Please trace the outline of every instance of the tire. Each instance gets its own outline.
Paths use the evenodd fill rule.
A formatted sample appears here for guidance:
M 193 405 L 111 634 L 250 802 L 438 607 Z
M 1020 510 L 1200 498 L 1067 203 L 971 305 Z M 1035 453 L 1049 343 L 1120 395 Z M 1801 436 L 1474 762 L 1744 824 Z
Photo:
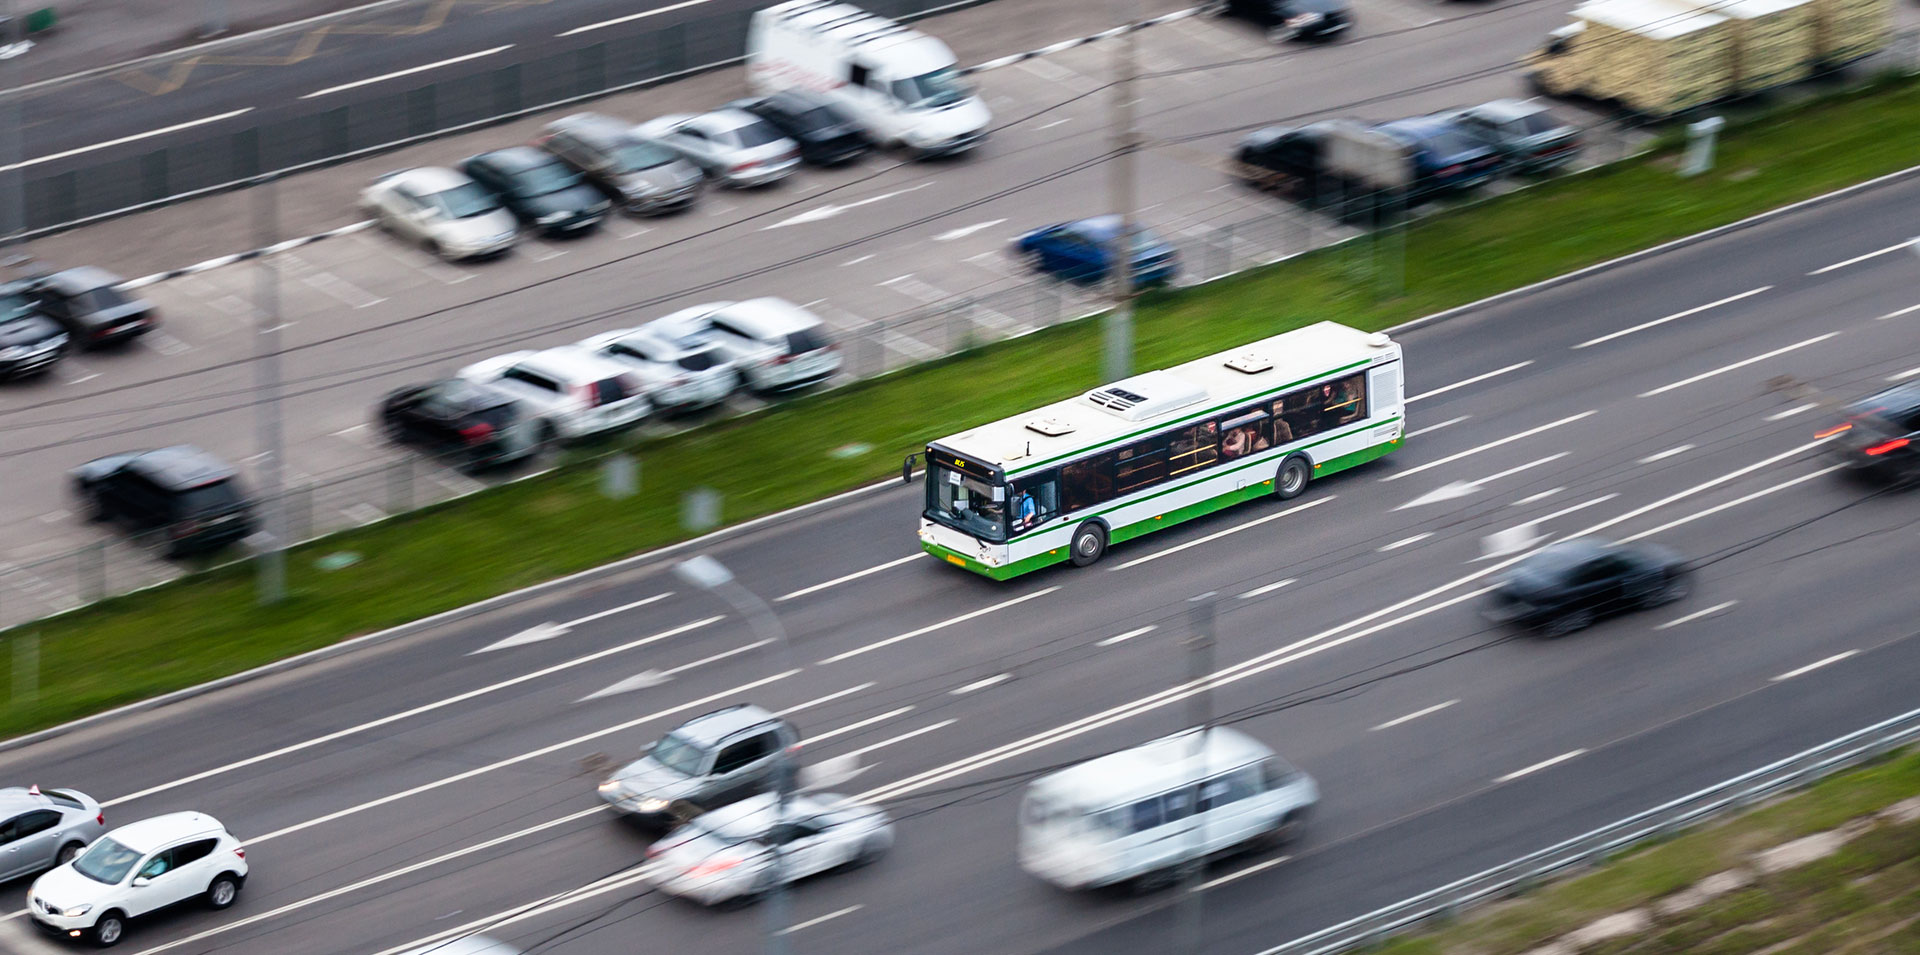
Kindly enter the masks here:
M 875 837 L 867 840 L 861 847 L 859 851 L 848 863 L 848 868 L 861 868 L 872 864 L 880 859 L 888 849 L 879 838 Z
M 119 943 L 124 934 L 125 924 L 125 916 L 117 910 L 109 910 L 101 915 L 89 933 L 94 944 L 101 948 L 109 948 Z
M 535 427 L 533 449 L 529 457 L 539 461 L 546 461 L 557 455 L 560 445 L 558 429 L 549 421 L 542 420 Z
M 1021 262 L 1027 270 L 1036 273 L 1045 273 L 1045 262 L 1044 255 L 1037 250 L 1030 249 L 1020 253 Z
M 1297 455 L 1288 458 L 1283 462 L 1277 472 L 1274 480 L 1275 496 L 1282 500 L 1289 500 L 1303 493 L 1311 479 L 1311 469 L 1305 458 Z
M 1563 614 L 1548 622 L 1541 630 L 1547 638 L 1560 638 L 1585 629 L 1593 623 L 1593 614 L 1591 610 L 1579 609 Z
M 214 910 L 223 910 L 233 905 L 238 896 L 239 888 L 238 880 L 231 873 L 223 873 L 211 883 L 205 895 L 208 907 Z
M 1090 521 L 1080 525 L 1074 532 L 1070 545 L 1070 560 L 1075 567 L 1087 567 L 1099 561 L 1107 548 L 1108 540 L 1107 530 L 1103 525 Z
M 1279 821 L 1255 840 L 1254 844 L 1256 849 L 1268 849 L 1288 846 L 1298 841 L 1305 823 L 1306 814 L 1303 810 L 1295 809 L 1284 814 Z
M 1179 878 L 1179 866 L 1168 866 L 1144 873 L 1130 880 L 1128 887 L 1134 895 L 1144 895 L 1162 891 L 1173 885 Z
M 424 242 L 424 249 L 430 254 L 442 261 L 448 261 L 443 248 L 437 240 L 429 239 Z
M 83 504 L 85 520 L 91 523 L 106 523 L 110 518 L 102 498 L 97 489 L 85 483 L 75 482 L 75 492 Z
M 71 842 L 61 847 L 56 856 L 56 866 L 62 866 L 73 860 L 84 848 L 84 844 L 77 842 Z
M 390 415 L 382 414 L 382 432 L 387 441 L 394 444 L 402 444 L 404 432 L 398 421 Z

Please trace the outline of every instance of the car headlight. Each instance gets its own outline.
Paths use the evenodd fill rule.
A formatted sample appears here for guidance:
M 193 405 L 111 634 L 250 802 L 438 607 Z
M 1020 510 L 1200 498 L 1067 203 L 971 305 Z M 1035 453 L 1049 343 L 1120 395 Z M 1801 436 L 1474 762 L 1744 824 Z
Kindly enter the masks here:
M 1323 14 L 1316 12 L 1305 12 L 1289 18 L 1285 21 L 1287 26 L 1297 29 L 1315 24 L 1324 19 Z
M 608 780 L 601 783 L 598 788 L 601 793 L 606 795 L 621 796 L 628 795 L 624 785 L 621 781 L 617 780 Z
M 636 807 L 641 811 L 650 813 L 663 811 L 669 807 L 669 800 L 654 797 L 641 800 Z
M 82 904 L 67 908 L 66 907 L 63 911 L 66 916 L 83 916 L 89 913 L 92 908 L 92 904 Z
M 610 202 L 605 200 L 601 200 L 590 207 L 588 211 L 591 213 L 605 213 L 610 207 Z

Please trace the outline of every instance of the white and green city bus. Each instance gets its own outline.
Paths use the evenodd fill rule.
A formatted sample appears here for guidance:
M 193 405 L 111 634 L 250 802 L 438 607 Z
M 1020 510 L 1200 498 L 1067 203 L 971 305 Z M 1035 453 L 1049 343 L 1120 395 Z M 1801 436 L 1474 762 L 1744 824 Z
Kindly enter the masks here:
M 1110 545 L 1265 494 L 1292 499 L 1312 480 L 1378 458 L 1400 446 L 1404 423 L 1401 348 L 1384 334 L 1370 334 L 1332 322 L 1322 322 L 1208 357 L 1135 376 L 1048 406 L 935 441 L 926 448 L 926 503 L 919 531 L 923 549 L 955 565 L 1001 580 L 1064 560 L 1083 567 L 1098 560 Z

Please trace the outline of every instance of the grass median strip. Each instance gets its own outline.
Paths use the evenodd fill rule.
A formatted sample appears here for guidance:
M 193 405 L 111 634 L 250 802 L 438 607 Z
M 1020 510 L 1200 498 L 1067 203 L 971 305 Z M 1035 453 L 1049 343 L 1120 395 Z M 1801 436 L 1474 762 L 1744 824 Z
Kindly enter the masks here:
M 679 521 L 681 491 L 702 486 L 720 493 L 726 520 L 738 522 L 896 474 L 901 456 L 934 437 L 1074 394 L 1098 383 L 1098 322 L 1059 326 L 878 379 L 791 401 L 761 413 L 633 445 L 646 477 L 640 494 L 617 502 L 603 497 L 596 468 L 575 466 L 351 532 L 294 551 L 289 558 L 290 599 L 269 609 L 254 606 L 251 568 L 228 567 L 7 632 L 38 637 L 38 678 L 0 684 L 35 688 L 0 711 L 0 736 L 24 732 L 204 681 L 686 538 Z M 1920 154 L 1920 83 L 1886 82 L 1731 125 L 1714 172 L 1679 179 L 1670 149 L 1425 219 L 1405 232 L 1405 295 L 1380 300 L 1363 244 L 1329 249 L 1196 288 L 1145 296 L 1136 321 L 1137 367 L 1162 367 L 1326 318 L 1372 330 L 1408 320 L 1903 168 Z M 342 550 L 362 556 L 348 567 L 323 571 L 316 560 Z M 901 524 L 901 542 L 911 546 L 911 525 Z M 24 656 L 4 652 L 0 669 Z

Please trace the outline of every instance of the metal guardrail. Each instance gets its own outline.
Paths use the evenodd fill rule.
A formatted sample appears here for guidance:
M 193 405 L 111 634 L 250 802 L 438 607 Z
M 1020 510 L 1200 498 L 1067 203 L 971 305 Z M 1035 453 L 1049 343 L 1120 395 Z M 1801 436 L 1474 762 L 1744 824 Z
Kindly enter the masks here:
M 1803 786 L 1832 773 L 1920 739 L 1920 710 L 1915 710 L 1837 738 L 1791 756 L 1503 864 L 1330 927 L 1262 951 L 1258 955 L 1330 955 L 1377 943 L 1429 919 L 1448 917 L 1477 902 L 1511 895 L 1556 872 L 1600 859 L 1620 849 L 1646 839 L 1667 835 L 1730 809 L 1747 805 L 1787 789 Z

